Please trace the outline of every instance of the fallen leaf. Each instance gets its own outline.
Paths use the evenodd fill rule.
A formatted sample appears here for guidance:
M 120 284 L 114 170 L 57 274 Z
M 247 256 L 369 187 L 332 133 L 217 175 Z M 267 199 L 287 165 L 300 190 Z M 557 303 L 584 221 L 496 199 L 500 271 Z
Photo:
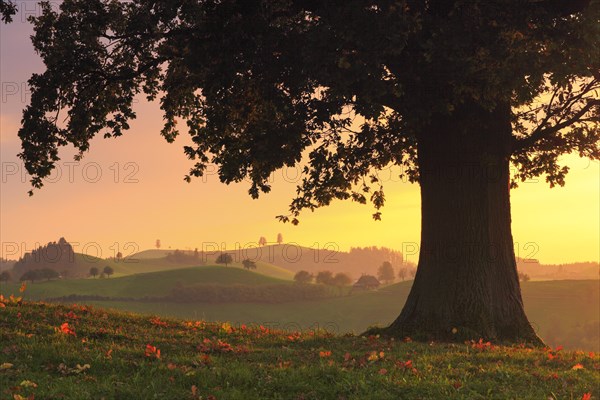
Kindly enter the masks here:
M 36 388 L 38 385 L 34 382 L 27 380 L 23 380 L 20 384 L 20 386 L 25 387 L 31 387 Z

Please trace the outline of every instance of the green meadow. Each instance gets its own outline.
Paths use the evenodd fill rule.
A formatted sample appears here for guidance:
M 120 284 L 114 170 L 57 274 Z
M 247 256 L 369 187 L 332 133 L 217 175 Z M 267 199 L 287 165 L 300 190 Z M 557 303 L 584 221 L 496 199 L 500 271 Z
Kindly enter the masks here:
M 590 399 L 600 395 L 598 372 L 600 357 L 592 353 L 570 352 L 559 348 L 533 349 L 521 346 L 505 347 L 483 342 L 467 342 L 463 344 L 429 344 L 350 335 L 334 335 L 321 330 L 281 331 L 258 325 L 234 326 L 230 324 L 143 316 L 78 305 L 66 306 L 4 300 L 0 314 L 0 339 L 3 349 L 0 353 L 0 398 L 5 399 L 203 399 L 365 399 Z
M 319 327 L 338 334 L 364 332 L 368 327 L 390 323 L 398 314 L 410 290 L 411 281 L 394 284 L 375 291 L 358 292 L 347 289 L 338 292 L 332 289 L 331 297 L 322 299 L 285 302 L 276 304 L 260 303 L 187 303 L 135 301 L 147 297 L 157 297 L 166 296 L 178 287 L 202 284 L 255 286 L 260 285 L 292 285 L 292 282 L 237 268 L 218 266 L 202 266 L 138 274 L 112 278 L 97 278 L 47 281 L 28 284 L 24 295 L 24 299 L 39 300 L 64 297 L 70 295 L 110 297 L 116 300 L 100 301 L 92 299 L 77 300 L 82 303 L 145 314 L 155 314 L 165 317 L 192 318 L 213 321 L 228 321 L 233 324 L 254 323 L 285 329 L 302 330 Z M 550 345 L 593 351 L 600 351 L 600 334 L 598 330 L 600 315 L 600 292 L 597 280 L 576 281 L 530 281 L 522 284 L 524 302 L 527 313 L 538 334 Z M 0 292 L 6 296 L 18 292 L 19 284 L 2 284 Z

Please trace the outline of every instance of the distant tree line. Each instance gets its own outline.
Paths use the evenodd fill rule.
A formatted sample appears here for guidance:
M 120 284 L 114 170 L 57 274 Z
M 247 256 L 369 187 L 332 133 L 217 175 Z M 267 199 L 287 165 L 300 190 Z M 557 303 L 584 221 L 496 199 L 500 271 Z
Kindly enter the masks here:
M 51 269 L 59 273 L 63 271 L 72 271 L 76 266 L 75 254 L 71 245 L 62 236 L 58 242 L 51 242 L 44 246 L 41 246 L 29 253 L 27 253 L 14 264 L 13 271 L 16 276 L 21 276 L 29 270 Z
M 101 273 L 98 267 L 92 267 L 90 268 L 89 275 L 93 277 L 94 278 L 100 275 L 102 277 L 109 277 L 114 274 L 114 270 L 113 268 L 109 266 L 105 266 Z
M 58 272 L 50 268 L 45 268 L 41 269 L 34 269 L 26 271 L 25 273 L 21 275 L 20 280 L 22 282 L 28 281 L 32 283 L 36 281 L 57 279 L 61 276 Z
M 166 260 L 173 263 L 182 264 L 200 264 L 201 260 L 200 253 L 196 247 L 192 254 L 179 250 L 178 249 L 171 253 L 171 252 L 166 255 Z
M 294 277 L 294 281 L 301 284 L 308 284 L 313 282 L 313 279 L 317 284 L 321 284 L 329 286 L 339 286 L 337 287 L 347 286 L 352 283 L 352 279 L 345 273 L 338 273 L 334 275 L 332 272 L 327 270 L 318 272 L 316 276 L 315 276 L 307 271 L 301 270 L 296 273 Z

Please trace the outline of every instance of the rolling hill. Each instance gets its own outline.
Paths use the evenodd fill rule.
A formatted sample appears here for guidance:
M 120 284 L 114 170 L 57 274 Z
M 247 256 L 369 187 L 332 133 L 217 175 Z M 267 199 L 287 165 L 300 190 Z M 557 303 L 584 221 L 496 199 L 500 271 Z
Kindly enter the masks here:
M 249 258 L 259 264 L 276 266 L 284 270 L 291 271 L 290 278 L 298 271 L 305 270 L 315 274 L 320 271 L 329 270 L 335 273 L 342 272 L 349 274 L 352 278 L 357 279 L 364 273 L 376 274 L 378 267 L 385 261 L 390 261 L 398 268 L 402 263 L 402 257 L 401 253 L 390 249 L 373 247 L 359 248 L 352 248 L 348 252 L 340 251 L 335 243 L 330 243 L 312 248 L 304 247 L 294 243 L 261 246 L 249 246 L 245 248 L 232 249 L 222 251 L 232 255 L 235 261 L 240 264 L 243 259 Z M 171 250 L 150 249 L 134 254 L 130 258 L 144 261 L 165 257 Z M 208 253 L 199 252 L 200 258 L 207 263 L 214 262 L 221 250 Z M 183 253 L 192 254 L 191 250 L 187 250 Z
M 85 296 L 98 296 L 120 298 L 134 298 L 166 296 L 177 286 L 200 284 L 234 285 L 238 284 L 249 285 L 289 284 L 289 281 L 281 280 L 258 273 L 248 271 L 238 268 L 231 268 L 219 266 L 201 266 L 175 269 L 171 270 L 136 274 L 119 277 L 102 279 L 69 279 L 41 282 L 28 285 L 25 297 L 32 299 L 42 299 L 63 297 L 74 294 Z M 2 294 L 15 293 L 18 289 L 18 284 L 2 284 Z
M 410 290 L 411 280 L 382 288 L 378 290 L 316 300 L 293 301 L 279 304 L 255 303 L 176 303 L 172 302 L 104 301 L 82 300 L 83 303 L 143 313 L 153 313 L 166 316 L 212 320 L 227 320 L 233 323 L 253 323 L 302 329 L 319 326 L 336 333 L 354 332 L 359 333 L 374 325 L 382 326 L 390 323 L 398 314 Z M 568 348 L 600 351 L 600 288 L 596 280 L 581 281 L 531 281 L 522 284 L 524 302 L 527 314 L 539 335 L 550 344 L 555 346 L 562 345 Z M 64 280 L 36 283 L 27 287 L 24 298 L 35 299 L 55 298 L 73 294 L 84 295 L 97 295 L 118 298 L 147 297 L 165 296 L 178 284 L 192 285 L 204 283 L 258 285 L 289 284 L 289 281 L 280 280 L 244 270 L 219 266 L 206 266 L 104 279 Z M 18 292 L 18 284 L 1 284 L 0 291 L 5 295 Z

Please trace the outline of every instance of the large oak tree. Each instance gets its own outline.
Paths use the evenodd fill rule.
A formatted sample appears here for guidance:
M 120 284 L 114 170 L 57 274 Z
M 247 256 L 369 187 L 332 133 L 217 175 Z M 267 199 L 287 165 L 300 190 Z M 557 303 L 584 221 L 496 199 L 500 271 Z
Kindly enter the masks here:
M 129 128 L 135 96 L 141 93 L 159 101 L 166 121 L 161 133 L 170 142 L 179 134 L 178 121 L 184 121 L 193 144 L 183 149 L 193 163 L 187 179 L 202 175 L 208 163 L 215 163 L 225 184 L 251 178 L 250 196 L 270 191 L 268 176 L 277 169 L 302 163 L 304 176 L 288 214 L 279 218 L 296 223 L 300 211 L 328 205 L 336 198 L 374 204 L 376 220 L 385 198 L 377 171 L 392 165 L 401 166 L 404 175 L 421 186 L 422 230 L 418 271 L 405 307 L 387 333 L 441 339 L 479 338 L 540 343 L 523 310 L 511 232 L 509 185 L 544 174 L 550 185 L 562 185 L 569 168 L 560 164 L 560 155 L 576 152 L 583 157 L 599 159 L 600 20 L 598 0 L 204 0 L 64 0 L 57 11 L 45 3 L 42 14 L 30 20 L 35 24 L 34 47 L 45 62 L 46 71 L 31 77 L 31 102 L 24 112 L 20 133 L 23 160 L 36 188 L 41 186 L 59 158 L 58 148 L 70 144 L 85 153 L 93 136 L 117 137 Z

